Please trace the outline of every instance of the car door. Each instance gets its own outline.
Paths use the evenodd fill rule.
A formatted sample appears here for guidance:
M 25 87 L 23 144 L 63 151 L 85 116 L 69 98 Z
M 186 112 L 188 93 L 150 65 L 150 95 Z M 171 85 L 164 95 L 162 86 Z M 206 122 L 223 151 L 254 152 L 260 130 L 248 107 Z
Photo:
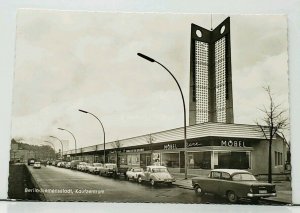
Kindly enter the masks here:
M 219 194 L 218 193 L 220 182 L 221 172 L 217 171 L 212 171 L 209 178 L 207 180 L 205 185 L 204 183 L 204 190 L 207 192 L 215 194 Z
M 229 173 L 225 172 L 221 172 L 221 173 L 218 185 L 218 191 L 215 193 L 221 195 L 221 196 L 225 195 L 226 191 L 231 187 L 231 177 Z
M 130 178 L 132 178 L 134 169 L 132 167 L 131 169 L 127 171 L 127 176 Z
M 146 181 L 150 180 L 149 179 L 150 174 L 151 170 L 151 168 L 147 167 L 145 172 L 144 175 Z

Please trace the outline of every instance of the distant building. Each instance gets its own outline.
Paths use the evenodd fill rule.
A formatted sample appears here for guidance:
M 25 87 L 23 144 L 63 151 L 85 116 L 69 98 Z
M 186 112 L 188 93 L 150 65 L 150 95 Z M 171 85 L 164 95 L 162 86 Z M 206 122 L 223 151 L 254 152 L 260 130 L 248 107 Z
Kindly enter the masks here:
M 22 149 L 23 148 L 19 147 L 19 144 L 11 144 L 10 157 L 10 161 L 13 162 L 21 162 L 26 163 L 28 159 L 33 158 L 35 158 L 35 153 L 34 151 Z
M 213 30 L 208 30 L 194 24 L 191 27 L 191 41 L 190 64 L 190 90 L 189 113 L 189 124 L 192 125 L 207 122 L 211 122 L 234 123 L 233 106 L 232 83 L 231 60 L 230 29 L 230 19 L 229 17 Z

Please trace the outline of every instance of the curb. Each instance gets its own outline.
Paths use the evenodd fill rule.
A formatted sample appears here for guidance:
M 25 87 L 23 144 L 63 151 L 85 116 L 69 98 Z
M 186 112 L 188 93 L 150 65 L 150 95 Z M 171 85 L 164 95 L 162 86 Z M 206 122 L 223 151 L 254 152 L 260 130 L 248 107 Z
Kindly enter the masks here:
M 172 184 L 175 186 L 179 188 L 180 188 L 191 190 L 195 190 L 191 187 L 177 184 Z

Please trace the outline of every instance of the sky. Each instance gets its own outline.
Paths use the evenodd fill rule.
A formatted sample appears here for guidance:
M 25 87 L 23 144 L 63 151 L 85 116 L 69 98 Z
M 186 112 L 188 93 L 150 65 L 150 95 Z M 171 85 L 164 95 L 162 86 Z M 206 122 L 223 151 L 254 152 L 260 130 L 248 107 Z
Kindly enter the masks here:
M 12 137 L 23 138 L 26 143 L 38 144 L 49 139 L 49 134 L 65 140 L 70 140 L 69 147 L 72 148 L 72 137 L 68 132 L 57 130 L 58 126 L 67 129 L 75 135 L 78 148 L 103 143 L 102 128 L 96 119 L 88 114 L 80 113 L 77 109 L 83 109 L 97 115 L 104 125 L 107 142 L 183 126 L 182 101 L 176 84 L 169 74 L 158 65 L 144 60 L 136 55 L 139 51 L 160 62 L 170 69 L 181 85 L 188 109 L 189 86 L 190 28 L 193 23 L 208 29 L 221 23 L 228 15 L 212 15 L 204 14 L 140 13 L 111 13 L 32 10 L 19 10 L 17 17 L 16 42 L 16 56 L 13 93 L 12 124 Z M 288 109 L 288 81 L 287 28 L 286 17 L 281 15 L 231 15 L 231 45 L 233 88 L 233 99 L 235 123 L 252 124 L 263 116 L 259 109 L 268 103 L 267 95 L 262 87 L 270 85 L 276 102 L 282 104 L 283 108 Z

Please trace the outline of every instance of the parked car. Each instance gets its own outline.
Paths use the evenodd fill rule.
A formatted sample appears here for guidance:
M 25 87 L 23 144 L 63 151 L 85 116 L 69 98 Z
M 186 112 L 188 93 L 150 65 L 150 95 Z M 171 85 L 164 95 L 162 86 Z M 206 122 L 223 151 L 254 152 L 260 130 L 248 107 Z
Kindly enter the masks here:
M 175 179 L 169 172 L 165 166 L 147 166 L 145 172 L 138 178 L 138 182 L 140 183 L 145 181 L 146 182 L 151 182 L 149 183 L 153 186 L 157 184 L 158 183 L 165 183 L 169 185 L 176 181 Z
M 68 169 L 71 168 L 71 162 L 66 162 L 65 167 L 66 168 Z
M 144 174 L 144 170 L 142 168 L 136 167 L 137 168 L 133 168 L 129 169 L 126 173 L 126 176 L 128 180 L 132 179 L 133 180 L 138 181 L 141 176 L 145 175 Z
M 61 161 L 59 162 L 58 162 L 56 166 L 62 168 L 64 168 L 66 163 L 67 162 Z
M 248 198 L 255 202 L 257 202 L 260 198 L 265 197 L 272 197 L 276 196 L 276 192 L 274 184 L 265 183 L 257 181 L 255 177 L 248 171 L 232 169 L 215 169 L 210 172 L 209 177 L 198 177 L 192 178 L 192 185 L 197 195 L 201 196 L 207 193 L 211 193 L 222 196 L 226 197 L 230 203 L 236 203 L 241 198 Z
M 117 165 L 115 164 L 109 163 L 107 163 L 102 166 L 104 167 L 99 168 L 99 175 L 101 176 L 105 175 L 106 176 L 112 176 L 114 175 L 117 168 Z
M 80 171 L 84 171 L 87 164 L 86 162 L 80 162 L 77 166 L 77 170 Z
M 99 174 L 99 170 L 103 167 L 103 164 L 101 163 L 92 163 L 92 164 L 88 166 L 88 172 L 91 173 L 95 174 Z
M 70 168 L 74 170 L 77 169 L 77 165 L 82 161 L 78 160 L 72 160 L 70 166 Z
M 83 166 L 82 167 L 81 171 L 85 172 L 89 172 L 89 169 L 92 165 L 92 163 L 87 163 Z
M 58 160 L 54 161 L 55 162 L 51 165 L 57 166 L 57 165 L 60 161 L 61 160 Z
M 33 168 L 37 169 L 41 169 L 41 163 L 40 162 L 36 162 L 33 164 Z

